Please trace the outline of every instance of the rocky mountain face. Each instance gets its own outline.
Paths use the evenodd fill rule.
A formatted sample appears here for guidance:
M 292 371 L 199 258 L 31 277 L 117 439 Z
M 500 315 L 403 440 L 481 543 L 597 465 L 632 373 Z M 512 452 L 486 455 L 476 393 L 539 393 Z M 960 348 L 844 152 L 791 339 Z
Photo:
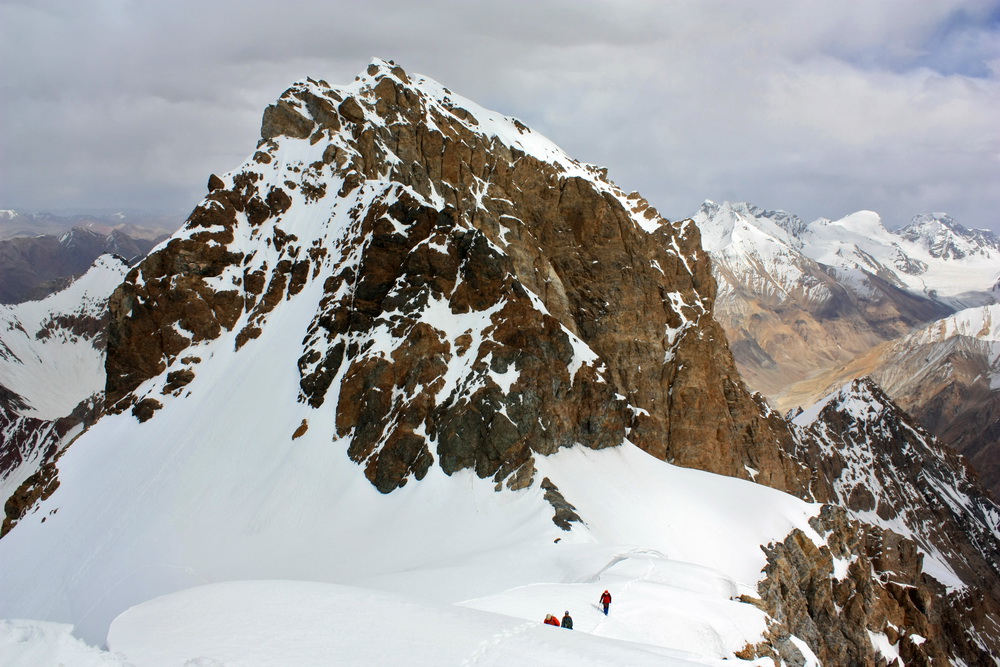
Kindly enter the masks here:
M 766 610 L 771 618 L 766 643 L 748 647 L 738 657 L 769 657 L 777 664 L 807 664 L 803 643 L 822 665 L 935 664 L 993 664 L 996 660 L 996 600 L 968 587 L 951 591 L 925 572 L 925 556 L 914 543 L 894 532 L 852 518 L 842 508 L 828 504 L 810 524 L 826 542 L 818 546 L 801 530 L 796 530 L 781 543 L 769 545 L 766 577 L 759 587 L 761 598 L 745 600 Z M 898 661 L 889 664 L 890 655 Z
M 598 168 L 576 162 L 516 120 L 501 117 L 393 65 L 378 62 L 352 86 L 337 89 L 313 80 L 295 85 L 264 113 L 259 151 L 242 168 L 209 182 L 211 192 L 177 236 L 138 266 L 111 300 L 107 390 L 109 404 L 145 419 L 198 372 L 198 361 L 184 354 L 190 344 L 227 335 L 238 349 L 260 335 L 275 304 L 305 291 L 320 295 L 299 357 L 300 400 L 328 411 L 370 480 L 384 493 L 423 476 L 435 461 L 449 473 L 466 467 L 515 487 L 532 479 L 532 456 L 576 443 L 601 449 L 627 438 L 662 459 L 748 479 L 750 467 L 762 483 L 802 493 L 805 469 L 783 453 L 790 436 L 774 415 L 765 414 L 741 384 L 711 311 L 715 285 L 694 224 L 666 222 L 641 197 L 618 190 Z
M 109 296 L 128 270 L 127 264 L 118 257 L 106 255 L 97 259 L 89 270 L 65 289 L 42 300 L 13 305 L 0 305 L 0 497 L 5 503 L 5 519 L 0 534 L 4 534 L 32 503 L 55 487 L 54 459 L 70 440 L 99 416 L 103 405 L 104 365 Z
M 816 464 L 818 478 L 831 481 L 836 503 L 847 511 L 826 510 L 815 527 L 827 536 L 827 545 L 844 545 L 825 553 L 795 535 L 772 549 L 768 575 L 761 594 L 775 618 L 788 625 L 792 634 L 813 633 L 818 621 L 834 630 L 808 643 L 834 664 L 870 664 L 870 658 L 854 653 L 859 645 L 846 639 L 861 630 L 887 635 L 908 664 L 917 658 L 960 659 L 969 664 L 985 664 L 996 657 L 1000 611 L 1000 512 L 964 459 L 929 435 L 873 382 L 867 378 L 853 381 L 794 419 L 800 431 L 801 456 Z
M 133 264 L 146 255 L 163 237 L 153 239 L 135 238 L 120 230 L 112 230 L 107 233 L 98 232 L 82 227 L 76 227 L 59 235 L 22 236 L 0 241 L 0 303 L 11 304 L 40 299 L 67 286 L 75 278 L 86 272 L 94 261 L 102 254 L 116 254 Z
M 800 531 L 768 547 L 767 577 L 752 602 L 770 618 L 770 637 L 735 657 L 764 657 L 802 665 L 809 650 L 828 664 L 875 664 L 892 650 L 909 662 L 948 660 L 977 664 L 1000 651 L 998 513 L 959 458 L 938 446 L 873 384 L 857 383 L 789 423 L 743 386 L 722 328 L 713 316 L 742 288 L 713 276 L 708 254 L 726 246 L 691 221 L 667 222 L 636 193 L 627 194 L 608 181 L 604 170 L 573 160 L 518 121 L 496 114 L 389 62 L 376 61 L 353 84 L 339 88 L 312 79 L 295 85 L 264 113 L 258 151 L 235 172 L 209 178 L 209 193 L 177 234 L 131 270 L 109 299 L 105 399 L 107 410 L 137 429 L 154 429 L 181 414 L 191 388 L 206 377 L 240 383 L 242 360 L 289 353 L 294 362 L 273 370 L 308 416 L 286 428 L 293 444 L 321 436 L 346 453 L 381 494 L 407 493 L 430 475 L 470 470 L 499 489 L 542 488 L 563 531 L 587 521 L 551 478 L 535 479 L 538 458 L 571 447 L 606 449 L 630 441 L 661 460 L 771 486 L 805 499 L 829 503 L 808 535 Z M 817 333 L 839 315 L 852 327 L 894 332 L 952 306 L 905 291 L 905 282 L 884 272 L 845 272 L 857 279 L 846 286 L 841 271 L 805 254 L 808 227 L 792 216 L 770 216 L 773 255 L 756 254 L 758 303 L 787 303 L 794 292 L 814 324 L 787 321 L 791 331 Z M 16 493 L 21 511 L 59 482 L 54 466 L 44 467 Z M 177 431 L 206 447 L 225 424 Z M 797 249 L 795 268 L 780 276 L 773 258 Z M 254 405 L 289 399 L 278 385 Z M 754 351 L 735 342 L 736 358 Z
M 862 520 L 915 540 L 928 559 L 934 559 L 937 576 L 946 583 L 968 582 L 983 590 L 990 590 L 994 598 L 1000 600 L 997 576 L 1000 572 L 1000 511 L 987 495 L 966 460 L 931 436 L 867 377 L 851 383 L 794 419 L 804 448 L 819 446 L 822 454 L 802 454 L 814 462 L 822 462 L 822 477 L 832 481 L 837 502 Z

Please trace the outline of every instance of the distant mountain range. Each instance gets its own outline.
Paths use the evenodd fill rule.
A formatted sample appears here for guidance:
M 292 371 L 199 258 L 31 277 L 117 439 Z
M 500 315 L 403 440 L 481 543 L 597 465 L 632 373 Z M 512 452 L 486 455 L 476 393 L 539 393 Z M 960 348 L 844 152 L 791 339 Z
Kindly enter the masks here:
M 107 232 L 77 226 L 56 235 L 19 236 L 0 241 L 0 302 L 9 304 L 42 298 L 64 287 L 87 270 L 101 254 L 115 254 L 130 263 L 135 263 L 147 254 L 164 236 L 149 238 L 134 238 L 120 228 Z
M 808 224 L 788 212 L 763 210 L 750 204 L 706 202 L 695 216 L 719 286 L 715 314 L 726 331 L 743 378 L 782 411 L 810 405 L 853 378 L 869 375 L 926 428 L 971 457 L 995 495 L 1000 496 L 1000 370 L 996 352 L 1000 264 L 1000 239 L 990 231 L 966 229 L 946 214 L 923 214 L 901 229 L 888 231 L 874 212 L 860 212 L 835 221 L 821 219 Z
M 114 231 L 122 232 L 134 239 L 156 240 L 173 233 L 183 221 L 185 213 L 167 214 L 143 211 L 93 212 L 71 212 L 58 214 L 47 212 L 33 212 L 8 209 L 0 209 L 0 241 L 17 237 L 31 237 L 43 235 L 59 236 L 75 228 L 82 228 L 106 237 Z

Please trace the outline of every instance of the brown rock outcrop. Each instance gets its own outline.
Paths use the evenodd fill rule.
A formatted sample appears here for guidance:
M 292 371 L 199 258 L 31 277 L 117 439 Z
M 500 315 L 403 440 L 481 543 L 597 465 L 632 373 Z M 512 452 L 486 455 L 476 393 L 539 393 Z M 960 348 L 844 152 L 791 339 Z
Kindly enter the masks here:
M 826 542 L 818 545 L 799 530 L 794 531 L 783 543 L 769 545 L 765 580 L 759 585 L 762 605 L 774 621 L 769 629 L 770 640 L 748 652 L 756 656 L 779 657 L 791 665 L 804 664 L 800 649 L 787 639 L 790 634 L 803 641 L 824 665 L 884 665 L 890 662 L 877 646 L 876 635 L 907 665 L 952 664 L 956 659 L 968 664 L 990 664 L 994 657 L 986 647 L 1000 645 L 1000 608 L 995 597 L 975 595 L 971 590 L 948 593 L 943 585 L 923 572 L 922 556 L 915 543 L 894 533 L 849 519 L 844 509 L 828 505 L 811 523 Z
M 238 264 L 243 258 L 240 253 L 229 251 L 224 244 L 233 240 L 232 232 L 237 213 L 266 218 L 272 214 L 270 207 L 258 197 L 250 179 L 239 179 L 240 190 L 214 189 L 191 215 L 185 226 L 186 235 L 179 235 L 132 270 L 110 299 L 110 321 L 106 368 L 108 375 L 106 390 L 109 410 L 120 411 L 131 405 L 131 400 L 120 405 L 120 400 L 144 380 L 159 374 L 193 342 L 218 337 L 222 331 L 231 330 L 244 307 L 243 295 L 234 290 L 220 291 L 206 284 L 206 279 L 218 276 L 227 268 Z

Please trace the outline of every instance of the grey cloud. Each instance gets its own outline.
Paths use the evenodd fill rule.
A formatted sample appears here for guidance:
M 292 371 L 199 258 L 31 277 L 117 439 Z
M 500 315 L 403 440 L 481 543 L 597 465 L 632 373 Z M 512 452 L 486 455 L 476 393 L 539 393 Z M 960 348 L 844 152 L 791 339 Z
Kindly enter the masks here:
M 812 218 L 871 208 L 897 224 L 924 210 L 946 210 L 968 226 L 999 227 L 1000 130 L 992 119 L 1000 105 L 998 2 L 947 0 L 908 3 L 904 13 L 895 2 L 838 3 L 714 0 L 695 3 L 568 1 L 536 3 L 432 2 L 144 2 L 121 0 L 18 2 L 0 2 L 0 94 L 4 121 L 0 129 L 0 207 L 42 208 L 146 206 L 187 211 L 201 198 L 208 173 L 233 169 L 255 146 L 262 109 L 294 81 L 309 76 L 346 84 L 374 56 L 391 58 L 488 107 L 521 118 L 579 159 L 605 165 L 623 188 L 639 190 L 671 218 L 692 214 L 703 199 L 745 199 Z

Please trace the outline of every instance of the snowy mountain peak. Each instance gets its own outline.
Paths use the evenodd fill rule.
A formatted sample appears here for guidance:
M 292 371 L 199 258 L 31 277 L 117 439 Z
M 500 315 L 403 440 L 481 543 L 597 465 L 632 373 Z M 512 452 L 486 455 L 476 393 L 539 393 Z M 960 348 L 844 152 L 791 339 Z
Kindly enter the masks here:
M 872 287 L 867 276 L 923 299 L 932 299 L 953 310 L 992 303 L 994 299 L 990 292 L 1000 274 L 1000 241 L 992 233 L 981 230 L 968 231 L 948 216 L 941 214 L 918 216 L 911 225 L 895 231 L 889 231 L 878 214 L 871 211 L 859 211 L 835 220 L 821 218 L 807 224 L 785 212 L 767 212 L 748 204 L 720 205 L 708 202 L 693 217 L 706 239 L 706 250 L 716 254 L 738 245 L 733 234 L 736 223 L 753 228 L 755 232 L 744 232 L 742 236 L 762 233 L 794 251 L 786 256 L 801 255 L 834 271 L 833 276 L 846 288 L 865 298 L 877 297 L 882 287 Z M 760 248 L 759 241 L 743 242 L 745 254 L 757 254 Z
M 896 231 L 899 236 L 922 247 L 933 257 L 945 260 L 962 260 L 968 257 L 980 256 L 986 258 L 995 258 L 1000 255 L 1000 238 L 988 230 L 969 230 L 944 213 L 932 213 L 915 216 L 909 225 Z
M 534 132 L 520 121 L 491 111 L 452 91 L 433 80 L 418 74 L 410 75 L 390 61 L 376 59 L 349 85 L 336 87 L 310 78 L 292 85 L 265 113 L 262 124 L 262 140 L 272 140 L 281 135 L 299 139 L 309 137 L 312 144 L 320 140 L 316 133 L 326 130 L 334 145 L 340 144 L 333 135 L 343 126 L 381 128 L 400 122 L 425 124 L 432 131 L 441 131 L 448 127 L 473 133 L 499 142 L 510 149 L 555 165 L 567 176 L 575 175 L 590 179 L 600 178 L 606 181 L 606 170 L 574 160 L 548 139 Z M 383 144 L 387 161 L 394 163 L 402 157 Z
M 696 351 L 721 334 L 709 315 L 714 286 L 693 225 L 665 221 L 639 194 L 627 194 L 609 181 L 604 171 L 571 159 L 548 140 L 513 120 L 462 98 L 434 81 L 376 60 L 352 84 L 336 87 L 311 79 L 295 84 L 264 112 L 259 148 L 239 170 L 209 179 L 210 193 L 178 234 L 137 268 L 111 301 L 108 397 L 115 410 L 129 410 L 144 423 L 197 389 L 208 365 L 256 356 L 277 336 L 293 349 L 295 386 L 276 387 L 324 418 L 305 413 L 298 419 L 333 424 L 330 439 L 341 444 L 378 489 L 387 493 L 439 466 L 450 474 L 465 468 L 515 487 L 532 482 L 534 457 L 572 446 L 603 448 L 630 440 L 664 457 L 668 432 L 690 423 L 691 435 L 676 439 L 679 458 L 712 459 L 703 465 L 745 477 L 744 453 L 733 450 L 724 427 L 698 421 L 697 414 L 734 401 L 751 420 L 760 410 L 739 386 L 729 357 Z M 779 457 L 764 421 L 746 444 L 763 460 L 775 460 L 774 483 L 798 487 L 801 469 Z M 687 383 L 699 387 L 688 408 L 669 391 Z M 632 338 L 629 347 L 619 344 L 623 330 Z M 699 441 L 699 450 L 680 443 L 689 438 Z M 683 374 L 664 372 L 680 364 Z
M 851 381 L 838 390 L 798 414 L 793 421 L 800 426 L 807 426 L 815 422 L 824 410 L 830 409 L 848 415 L 856 422 L 871 425 L 883 421 L 886 411 L 895 407 L 877 384 L 867 377 L 863 377 Z
M 771 243 L 777 243 L 794 248 L 800 245 L 799 236 L 804 230 L 805 226 L 801 219 L 784 211 L 765 210 L 747 202 L 724 202 L 720 205 L 707 199 L 698 212 L 692 217 L 702 233 L 704 249 L 709 252 L 715 252 L 739 243 L 757 246 L 764 240 L 758 237 L 762 233 L 768 237 Z

